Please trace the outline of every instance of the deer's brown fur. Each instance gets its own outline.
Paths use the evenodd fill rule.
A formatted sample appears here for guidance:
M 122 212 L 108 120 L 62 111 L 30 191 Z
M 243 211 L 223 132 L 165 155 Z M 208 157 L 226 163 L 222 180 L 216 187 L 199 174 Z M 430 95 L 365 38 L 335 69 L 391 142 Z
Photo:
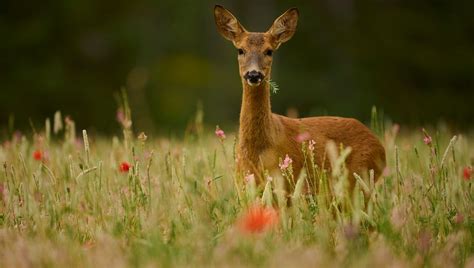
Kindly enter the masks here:
M 267 52 L 275 50 L 284 42 L 290 39 L 295 31 L 298 14 L 296 9 L 290 9 L 277 19 L 269 30 L 264 33 L 254 33 L 246 31 L 232 14 L 222 7 L 216 5 L 215 12 L 216 24 L 220 33 L 226 38 L 232 41 L 239 50 L 239 68 L 243 86 L 243 96 L 240 117 L 238 156 L 238 170 L 242 173 L 253 173 L 261 180 L 261 171 L 265 169 L 271 171 L 278 168 L 279 158 L 284 158 L 287 153 L 293 161 L 293 168 L 297 175 L 303 166 L 304 161 L 301 144 L 297 139 L 298 135 L 305 132 L 309 139 L 315 141 L 315 151 L 316 163 L 320 166 L 330 167 L 328 163 L 324 163 L 326 158 L 326 144 L 331 141 L 353 149 L 346 161 L 346 165 L 350 173 L 363 174 L 373 168 L 376 177 L 380 176 L 385 163 L 385 150 L 377 138 L 372 134 L 370 130 L 356 119 L 327 116 L 295 119 L 271 113 L 269 77 L 271 73 L 272 56 Z M 260 72 L 265 79 L 258 83 L 251 83 L 244 75 L 252 70 Z

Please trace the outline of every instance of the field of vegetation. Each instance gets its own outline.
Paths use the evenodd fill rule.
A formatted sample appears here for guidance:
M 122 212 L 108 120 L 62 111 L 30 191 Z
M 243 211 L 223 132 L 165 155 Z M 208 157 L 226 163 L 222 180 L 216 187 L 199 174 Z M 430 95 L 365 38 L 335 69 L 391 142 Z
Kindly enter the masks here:
M 58 113 L 30 135 L 15 134 L 0 143 L 0 267 L 166 267 L 170 266 L 203 267 L 211 266 L 280 267 L 377 267 L 392 266 L 474 267 L 474 195 L 472 167 L 474 159 L 474 135 L 467 133 L 450 133 L 443 125 L 427 129 L 406 129 L 395 124 L 382 124 L 375 118 L 371 124 L 387 150 L 387 166 L 381 179 L 359 178 L 353 191 L 349 187 L 343 161 L 349 151 L 334 146 L 328 153 L 332 166 L 332 172 L 325 172 L 313 163 L 311 141 L 302 141 L 302 149 L 306 156 L 306 171 L 298 178 L 292 178 L 291 161 L 282 156 L 281 173 L 267 174 L 265 185 L 257 186 L 251 174 L 242 178 L 235 175 L 235 134 L 203 127 L 200 113 L 182 138 L 164 138 L 148 137 L 145 133 L 133 132 L 129 109 L 121 109 L 117 116 L 124 132 L 116 137 L 96 137 L 76 128 L 73 120 Z M 294 181 L 290 190 L 285 192 L 284 181 Z M 316 181 L 307 181 L 307 173 L 316 174 Z M 319 189 L 317 194 L 308 193 L 309 188 Z

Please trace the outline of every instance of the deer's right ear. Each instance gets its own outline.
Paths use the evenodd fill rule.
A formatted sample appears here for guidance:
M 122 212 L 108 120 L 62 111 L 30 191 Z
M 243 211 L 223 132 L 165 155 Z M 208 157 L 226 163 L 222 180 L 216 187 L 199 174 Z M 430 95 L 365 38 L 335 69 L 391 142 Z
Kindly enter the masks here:
M 240 35 L 246 31 L 232 13 L 231 13 L 226 9 L 220 5 L 216 5 L 214 9 L 215 22 L 218 30 L 221 35 L 225 38 L 235 43 L 239 39 Z

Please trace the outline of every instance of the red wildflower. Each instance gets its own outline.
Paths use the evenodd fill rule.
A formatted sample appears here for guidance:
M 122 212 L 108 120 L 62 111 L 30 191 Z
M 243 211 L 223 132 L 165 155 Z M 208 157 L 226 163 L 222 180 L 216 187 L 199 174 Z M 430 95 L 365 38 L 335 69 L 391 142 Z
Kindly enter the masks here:
M 466 181 L 470 179 L 472 175 L 472 168 L 470 167 L 465 167 L 463 170 L 463 177 L 465 181 L 466 179 Z
M 123 173 L 127 173 L 129 170 L 131 166 L 128 162 L 125 161 L 123 162 L 119 165 L 119 171 Z
M 266 208 L 258 205 L 250 208 L 248 212 L 241 218 L 240 225 L 241 229 L 245 232 L 254 234 L 256 233 L 260 233 L 273 227 L 278 223 L 278 215 L 277 211 L 272 208 Z
M 40 161 L 43 159 L 43 154 L 41 150 L 35 150 L 32 155 L 35 160 Z

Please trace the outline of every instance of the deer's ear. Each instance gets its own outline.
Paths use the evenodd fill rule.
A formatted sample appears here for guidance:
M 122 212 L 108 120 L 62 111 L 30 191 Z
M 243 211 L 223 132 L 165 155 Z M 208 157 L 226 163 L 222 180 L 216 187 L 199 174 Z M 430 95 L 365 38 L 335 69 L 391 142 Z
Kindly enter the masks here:
M 214 9 L 214 13 L 215 21 L 217 28 L 220 34 L 225 38 L 235 43 L 236 40 L 246 31 L 232 13 L 231 13 L 226 9 L 220 5 L 216 5 Z
M 280 44 L 285 42 L 291 39 L 294 34 L 296 30 L 298 18 L 299 16 L 299 12 L 297 8 L 292 8 L 288 10 L 275 20 L 268 32 L 274 37 L 278 47 Z

